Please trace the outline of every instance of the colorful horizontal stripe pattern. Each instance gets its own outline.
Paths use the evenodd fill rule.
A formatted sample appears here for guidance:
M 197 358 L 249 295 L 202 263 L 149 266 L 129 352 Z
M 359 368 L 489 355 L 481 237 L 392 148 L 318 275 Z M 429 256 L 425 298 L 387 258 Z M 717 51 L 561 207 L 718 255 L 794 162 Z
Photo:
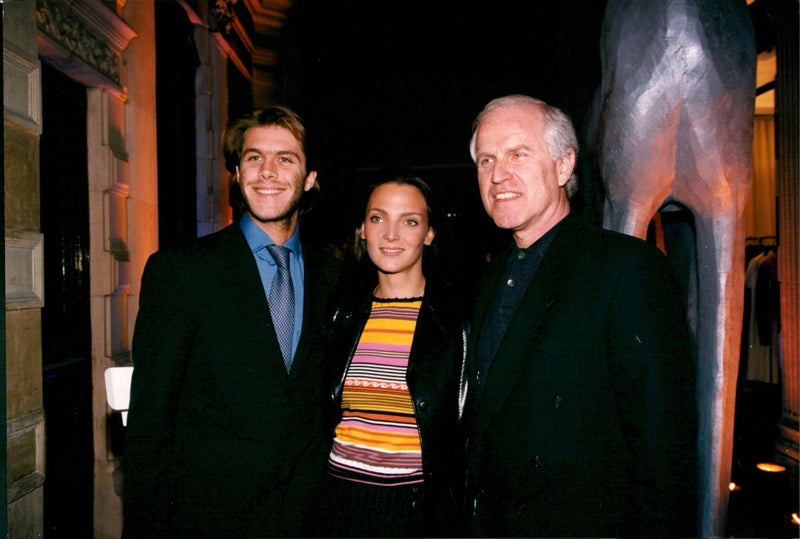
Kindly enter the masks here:
M 363 330 L 353 358 L 347 371 L 342 397 L 342 418 L 336 429 L 328 466 L 331 475 L 344 479 L 369 484 L 391 486 L 422 482 L 422 466 L 420 442 L 413 405 L 406 381 L 406 373 L 411 346 L 422 300 L 418 298 L 411 300 L 374 300 L 369 318 Z

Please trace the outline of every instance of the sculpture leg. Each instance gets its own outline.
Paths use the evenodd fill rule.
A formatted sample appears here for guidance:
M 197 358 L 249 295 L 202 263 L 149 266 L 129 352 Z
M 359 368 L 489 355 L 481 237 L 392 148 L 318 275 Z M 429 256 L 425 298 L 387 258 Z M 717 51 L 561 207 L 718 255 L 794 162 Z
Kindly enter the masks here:
M 604 204 L 603 223 L 603 227 L 609 230 L 613 230 L 637 237 L 642 238 L 646 237 L 647 229 L 654 212 L 651 209 L 649 204 L 643 204 L 632 200 L 612 201 L 607 198 Z
M 697 392 L 699 415 L 699 478 L 698 491 L 700 503 L 699 533 L 703 536 L 715 536 L 725 533 L 731 469 L 735 402 L 742 320 L 744 276 L 744 223 L 735 215 L 735 207 L 728 205 L 720 210 L 698 214 L 696 222 L 699 292 L 697 341 L 698 345 Z
M 754 70 L 739 66 L 739 84 L 728 81 L 727 89 L 721 90 L 713 107 L 706 101 L 688 97 L 685 105 L 687 120 L 678 148 L 678 164 L 684 172 L 675 182 L 675 197 L 696 209 L 699 298 L 698 332 L 698 386 L 700 462 L 700 533 L 704 536 L 725 534 L 731 470 L 736 391 L 740 350 L 745 269 L 744 264 L 745 235 L 743 213 L 749 187 L 749 177 L 752 164 L 752 100 L 748 98 Z M 734 70 L 730 69 L 724 74 L 732 79 Z
M 603 227 L 644 239 L 650 222 L 661 206 L 670 196 L 675 175 L 676 144 L 675 139 L 678 128 L 681 108 L 673 92 L 659 92 L 649 89 L 641 94 L 617 99 L 611 97 L 605 105 L 604 116 L 613 119 L 602 124 L 599 159 L 601 172 L 606 189 L 606 199 L 604 204 Z M 635 113 L 626 113 L 632 100 L 638 104 Z M 651 107 L 646 104 L 658 101 L 660 107 Z
M 604 25 L 602 53 L 603 59 L 602 113 L 598 117 L 598 152 L 607 195 L 603 226 L 644 238 L 649 220 L 665 201 L 677 201 L 695 213 L 697 273 L 696 307 L 696 326 L 699 421 L 699 533 L 703 536 L 721 536 L 725 529 L 732 450 L 735 391 L 741 332 L 744 271 L 744 228 L 741 210 L 747 195 L 752 143 L 752 122 L 755 63 L 754 40 L 745 2 L 666 0 L 609 0 Z

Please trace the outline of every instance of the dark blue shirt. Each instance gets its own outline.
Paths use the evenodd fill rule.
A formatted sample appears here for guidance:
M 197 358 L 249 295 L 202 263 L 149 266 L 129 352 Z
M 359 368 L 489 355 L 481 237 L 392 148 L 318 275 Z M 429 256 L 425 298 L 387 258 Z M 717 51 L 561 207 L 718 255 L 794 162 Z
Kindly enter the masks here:
M 541 262 L 559 227 L 560 221 L 533 244 L 524 249 L 514 245 L 508 258 L 488 309 L 477 343 L 478 377 L 480 384 L 484 385 L 493 360 L 507 329 Z

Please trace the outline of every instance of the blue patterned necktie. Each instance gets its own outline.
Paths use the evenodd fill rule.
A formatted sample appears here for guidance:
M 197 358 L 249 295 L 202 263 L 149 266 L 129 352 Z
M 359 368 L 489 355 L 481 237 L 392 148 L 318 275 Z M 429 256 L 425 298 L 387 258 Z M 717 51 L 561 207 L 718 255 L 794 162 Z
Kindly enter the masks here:
M 294 290 L 289 268 L 289 251 L 286 247 L 271 245 L 267 247 L 277 265 L 277 271 L 272 282 L 269 295 L 269 304 L 271 316 L 286 368 L 288 373 L 292 363 L 292 349 L 295 311 L 294 300 Z

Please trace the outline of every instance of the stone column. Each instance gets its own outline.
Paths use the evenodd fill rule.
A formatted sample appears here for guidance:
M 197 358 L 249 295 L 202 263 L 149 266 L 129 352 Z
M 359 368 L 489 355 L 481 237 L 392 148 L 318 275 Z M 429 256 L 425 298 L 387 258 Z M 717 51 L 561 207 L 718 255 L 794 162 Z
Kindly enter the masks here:
M 43 239 L 40 228 L 39 161 L 39 137 L 41 133 L 41 71 L 36 40 L 36 3 L 32 0 L 3 3 L 3 35 L 5 228 L 6 388 L 8 537 L 40 537 L 43 533 L 43 485 L 45 477 L 44 424 L 42 384 L 41 308 L 44 304 L 43 253 Z
M 777 67 L 776 82 L 776 147 L 777 151 L 776 184 L 778 215 L 778 277 L 780 293 L 781 330 L 779 343 L 782 361 L 783 409 L 778 446 L 778 453 L 784 464 L 793 465 L 797 478 L 798 448 L 799 391 L 800 325 L 798 314 L 800 302 L 800 234 L 797 229 L 800 218 L 800 150 L 798 94 L 798 66 L 800 62 L 798 52 L 798 0 L 778 0 L 776 20 L 778 24 L 776 50 Z

